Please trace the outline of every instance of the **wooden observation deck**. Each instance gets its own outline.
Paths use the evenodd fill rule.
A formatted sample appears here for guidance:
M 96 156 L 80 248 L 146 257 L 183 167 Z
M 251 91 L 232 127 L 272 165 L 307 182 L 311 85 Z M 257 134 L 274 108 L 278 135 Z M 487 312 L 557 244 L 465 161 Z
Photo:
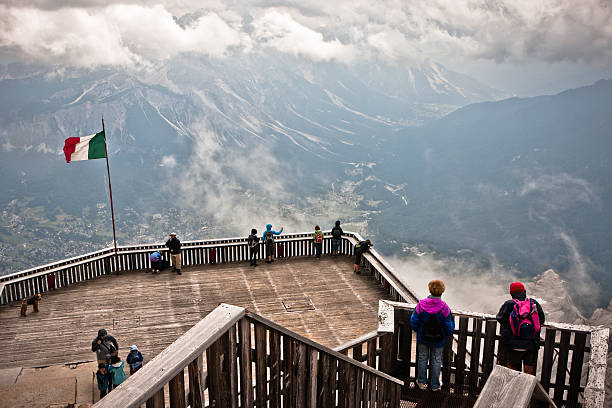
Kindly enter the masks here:
M 408 322 L 418 298 L 400 275 L 373 249 L 362 258 L 362 275 L 352 273 L 353 244 L 362 239 L 358 234 L 346 233 L 341 240 L 341 256 L 314 259 L 312 236 L 307 234 L 284 235 L 275 242 L 285 255 L 277 261 L 254 268 L 247 265 L 249 256 L 244 238 L 183 242 L 183 271 L 181 277 L 168 271 L 155 276 L 144 271 L 150 267 L 148 255 L 163 245 L 122 246 L 116 258 L 111 248 L 2 277 L 0 277 L 0 368 L 42 366 L 94 360 L 89 344 L 102 326 L 118 339 L 122 350 L 136 343 L 148 358 L 157 357 L 95 406 L 163 407 L 168 397 L 170 406 L 293 407 L 400 407 L 400 397 L 415 406 L 472 406 L 493 372 L 500 330 L 493 316 L 455 311 L 456 331 L 444 347 L 442 367 L 443 392 L 435 397 L 416 389 L 416 343 Z M 538 391 L 559 406 L 603 408 L 608 328 L 546 324 L 538 366 Z M 19 300 L 43 292 L 41 312 L 19 318 Z M 323 254 L 330 254 L 330 236 L 324 237 Z M 262 245 L 260 257 L 266 256 Z

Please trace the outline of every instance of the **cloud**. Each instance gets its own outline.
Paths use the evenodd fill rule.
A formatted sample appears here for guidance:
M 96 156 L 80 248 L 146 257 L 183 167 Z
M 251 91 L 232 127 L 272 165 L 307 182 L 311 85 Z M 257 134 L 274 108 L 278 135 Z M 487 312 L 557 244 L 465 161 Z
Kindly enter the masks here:
M 267 11 L 260 17 L 253 21 L 254 33 L 255 40 L 264 47 L 271 47 L 277 50 L 296 56 L 303 56 L 315 61 L 328 61 L 334 59 L 344 61 L 349 61 L 355 57 L 355 49 L 350 45 L 344 45 L 337 39 L 325 40 L 323 34 L 299 23 L 288 14 L 274 9 Z
M 150 7 L 118 4 L 95 10 L 72 8 L 63 8 L 55 10 L 42 10 L 30 8 L 9 8 L 0 6 L 0 47 L 18 50 L 28 59 L 45 63 L 83 67 L 92 67 L 104 65 L 133 67 L 144 66 L 156 61 L 168 59 L 185 52 L 194 52 L 217 58 L 227 55 L 234 47 L 249 47 L 249 37 L 213 12 L 202 15 L 185 28 L 181 27 L 164 7 L 160 5 Z
M 429 293 L 427 287 L 429 280 L 440 279 L 445 282 L 446 290 L 443 296 L 444 300 L 455 309 L 486 313 L 497 313 L 501 304 L 508 299 L 507 290 L 509 283 L 518 280 L 513 270 L 505 269 L 494 263 L 490 268 L 483 268 L 470 261 L 446 258 L 435 258 L 429 255 L 418 257 L 392 257 L 390 262 L 398 272 L 410 285 L 420 297 L 426 297 Z
M 251 145 L 247 150 L 233 146 L 231 151 L 224 146 L 222 139 L 205 121 L 201 121 L 192 126 L 191 133 L 196 135 L 191 154 L 186 163 L 177 164 L 174 174 L 170 175 L 171 194 L 176 194 L 181 204 L 191 208 L 195 214 L 211 217 L 216 225 L 221 225 L 224 230 L 237 234 L 244 234 L 256 227 L 261 234 L 263 227 L 270 222 L 276 227 L 284 226 L 286 232 L 310 230 L 310 223 L 306 223 L 303 216 L 296 211 L 286 211 L 286 204 L 293 201 L 282 180 L 283 166 L 264 145 Z
M 595 206 L 601 206 L 601 200 L 594 186 L 586 180 L 575 177 L 566 173 L 562 173 L 557 175 L 544 175 L 536 177 L 527 177 L 519 193 L 519 196 L 537 195 L 540 197 L 539 202 L 539 209 L 546 213 L 555 212 L 566 209 L 576 204 L 587 204 Z
M 132 65 L 152 63 L 190 51 L 217 58 L 237 53 L 270 48 L 316 61 L 367 59 L 380 57 L 403 63 L 428 59 L 447 61 L 457 59 L 523 63 L 531 61 L 558 62 L 573 61 L 604 64 L 612 63 L 612 5 L 609 0 L 546 0 L 535 2 L 528 0 L 501 0 L 494 2 L 486 0 L 414 0 L 409 3 L 392 1 L 341 0 L 334 2 L 314 0 L 305 3 L 293 1 L 246 1 L 229 4 L 220 1 L 188 2 L 177 0 L 155 1 L 47 0 L 7 0 L 0 8 L 0 48 L 20 53 L 22 57 L 40 62 L 89 66 L 93 64 Z

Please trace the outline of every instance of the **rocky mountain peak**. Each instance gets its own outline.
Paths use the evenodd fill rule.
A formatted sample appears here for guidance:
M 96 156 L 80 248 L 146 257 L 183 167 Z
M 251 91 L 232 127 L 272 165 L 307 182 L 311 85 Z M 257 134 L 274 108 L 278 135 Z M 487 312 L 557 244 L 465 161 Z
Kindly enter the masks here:
M 574 303 L 566 287 L 565 281 L 552 269 L 549 269 L 536 277 L 534 281 L 526 283 L 526 287 L 528 296 L 536 298 L 541 304 L 546 314 L 546 321 L 561 322 L 573 324 L 587 324 L 587 320 L 580 312 Z

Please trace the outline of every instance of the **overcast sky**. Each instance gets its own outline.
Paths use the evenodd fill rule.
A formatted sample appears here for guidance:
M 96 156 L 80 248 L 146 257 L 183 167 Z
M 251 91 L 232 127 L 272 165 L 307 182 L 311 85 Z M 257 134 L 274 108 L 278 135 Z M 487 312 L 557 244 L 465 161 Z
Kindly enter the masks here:
M 145 69 L 159 62 L 186 52 L 200 53 L 213 59 L 259 52 L 268 48 L 315 61 L 336 61 L 347 64 L 365 60 L 383 60 L 393 63 L 411 65 L 429 59 L 442 63 L 450 69 L 473 75 L 487 84 L 523 95 L 558 91 L 569 87 L 587 84 L 599 78 L 612 77 L 612 0 L 420 0 L 398 1 L 346 0 L 191 1 L 187 0 L 124 1 L 104 0 L 0 0 L 0 57 L 2 63 L 17 60 L 55 65 L 65 65 L 95 68 L 100 65 Z

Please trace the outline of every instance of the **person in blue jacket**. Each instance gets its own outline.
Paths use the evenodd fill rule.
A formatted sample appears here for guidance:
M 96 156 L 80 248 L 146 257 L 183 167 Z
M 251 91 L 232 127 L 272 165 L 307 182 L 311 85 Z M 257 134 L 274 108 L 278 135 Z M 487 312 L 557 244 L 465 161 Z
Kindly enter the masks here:
M 267 258 L 266 263 L 270 263 L 274 261 L 273 259 L 274 253 L 274 235 L 280 235 L 283 231 L 283 227 L 277 232 L 272 230 L 272 224 L 266 224 L 266 230 L 263 235 L 262 238 L 265 244 Z
M 125 359 L 129 366 L 130 370 L 130 375 L 134 374 L 137 371 L 142 367 L 143 363 L 143 357 L 141 353 L 136 345 L 132 345 L 130 348 L 130 352 Z
M 100 399 L 107 395 L 110 390 L 112 385 L 109 373 L 106 370 L 106 363 L 98 363 L 98 370 L 96 373 L 97 385 L 100 392 Z
M 159 251 L 155 251 L 149 256 L 151 264 L 151 269 L 152 273 L 159 273 L 161 269 L 162 259 L 162 257 Z
M 417 386 L 422 390 L 427 389 L 427 367 L 429 363 L 431 391 L 440 391 L 440 385 L 441 358 L 444 345 L 447 337 L 453 334 L 454 326 L 454 318 L 448 305 L 440 298 L 445 289 L 444 281 L 438 280 L 431 280 L 428 285 L 430 296 L 419 301 L 411 317 L 411 328 L 417 332 L 417 352 L 418 356 L 417 369 Z

